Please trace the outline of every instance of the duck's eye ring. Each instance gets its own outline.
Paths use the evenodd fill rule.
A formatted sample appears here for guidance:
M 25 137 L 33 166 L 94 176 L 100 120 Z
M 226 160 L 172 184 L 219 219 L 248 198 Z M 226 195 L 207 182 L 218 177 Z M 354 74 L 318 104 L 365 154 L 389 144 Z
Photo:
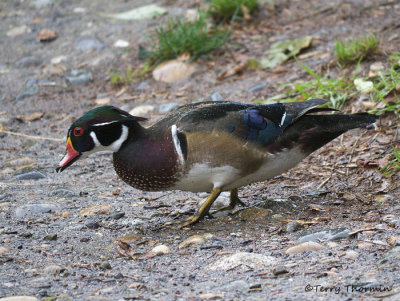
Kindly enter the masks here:
M 78 136 L 78 137 L 83 135 L 84 131 L 81 127 L 75 127 L 73 131 L 74 136 Z

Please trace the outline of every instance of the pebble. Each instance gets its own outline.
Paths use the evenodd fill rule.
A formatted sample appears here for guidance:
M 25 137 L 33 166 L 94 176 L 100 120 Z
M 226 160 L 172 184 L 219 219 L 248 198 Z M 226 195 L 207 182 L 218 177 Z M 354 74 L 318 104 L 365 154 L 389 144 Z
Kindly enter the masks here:
M 130 43 L 128 41 L 124 40 L 117 40 L 113 45 L 114 47 L 119 48 L 125 48 L 129 47 Z
M 303 242 L 313 241 L 314 242 L 322 240 L 325 241 L 331 241 L 343 239 L 347 239 L 348 235 L 351 231 L 349 229 L 341 228 L 339 229 L 332 229 L 319 231 L 311 233 L 307 233 L 303 235 L 298 238 L 298 241 Z
M 265 219 L 266 217 L 271 215 L 269 210 L 263 208 L 259 208 L 251 207 L 252 208 L 247 208 L 239 212 L 239 217 L 244 220 L 247 221 L 254 221 L 262 219 Z
M 7 31 L 6 35 L 9 37 L 13 38 L 20 35 L 31 32 L 31 27 L 30 29 L 27 25 L 23 25 L 21 26 L 15 27 Z
M 27 56 L 25 57 L 24 57 L 15 62 L 15 65 L 20 68 L 32 67 L 41 65 L 43 62 L 43 60 L 37 57 L 33 56 Z
M 292 233 L 297 231 L 302 228 L 302 226 L 299 222 L 295 221 L 292 221 L 287 224 L 286 230 L 288 233 Z
M 92 73 L 83 69 L 73 69 L 75 70 L 71 70 L 66 76 L 66 79 L 73 85 L 77 86 L 78 85 L 84 85 L 89 82 L 92 78 Z
M 117 220 L 123 218 L 125 216 L 125 212 L 117 212 L 111 215 L 111 217 L 112 219 Z
M 347 250 L 345 253 L 344 257 L 350 259 L 355 260 L 359 257 L 359 253 L 353 250 Z
M 267 86 L 267 84 L 265 83 L 259 83 L 261 84 L 257 84 L 253 86 L 248 89 L 248 92 L 253 93 L 254 93 L 261 90 L 265 89 Z
M 123 225 L 136 228 L 140 228 L 145 222 L 141 219 L 136 218 L 132 219 L 133 218 L 127 218 L 129 219 L 125 219 L 120 222 Z
M 3 255 L 8 254 L 9 253 L 9 249 L 5 247 L 1 246 L 0 247 L 0 256 Z
M 243 269 L 252 269 L 259 270 L 271 265 L 276 264 L 277 260 L 274 257 L 256 253 L 239 252 L 231 255 L 227 255 L 222 257 L 214 262 L 205 267 L 205 269 L 212 270 L 229 270 L 234 268 Z
M 53 241 L 57 240 L 57 234 L 55 233 L 51 234 L 49 234 L 45 235 L 44 239 L 46 240 L 50 240 Z
M 112 269 L 111 264 L 107 261 L 103 262 L 100 264 L 100 269 L 105 270 L 110 270 Z
M 186 239 L 178 245 L 178 247 L 179 249 L 191 247 L 196 246 L 200 246 L 207 242 L 207 241 L 213 237 L 213 235 L 209 233 L 205 233 L 204 235 L 195 235 L 190 237 Z
M 146 117 L 146 115 L 147 115 L 154 110 L 154 106 L 150 105 L 141 105 L 139 106 L 138 106 L 129 111 L 129 114 L 135 116 Z
M 38 301 L 40 300 L 35 297 L 29 296 L 14 296 L 10 297 L 6 297 L 0 298 L 0 301 Z
M 16 99 L 18 101 L 23 100 L 23 99 L 37 95 L 39 91 L 39 88 L 35 85 L 22 90 L 17 96 Z
M 77 42 L 74 47 L 76 50 L 83 51 L 100 50 L 104 48 L 105 46 L 102 42 L 96 39 L 92 38 L 86 38 Z
M 48 274 L 57 275 L 65 271 L 65 268 L 62 267 L 58 265 L 48 265 L 50 266 L 46 266 L 43 271 L 44 271 L 45 274 Z
M 224 99 L 221 95 L 221 94 L 217 92 L 213 92 L 210 97 L 210 100 L 213 101 L 224 101 Z
M 71 190 L 65 189 L 59 188 L 61 189 L 56 189 L 50 192 L 49 195 L 51 196 L 55 196 L 65 198 L 71 198 L 77 196 L 77 194 Z
M 180 105 L 176 102 L 171 102 L 169 103 L 161 104 L 159 108 L 159 113 L 166 113 L 171 111 L 178 107 Z
M 20 174 L 15 176 L 16 179 L 21 180 L 37 180 L 47 178 L 43 173 L 36 171 L 31 171 L 31 172 Z
M 145 259 L 152 258 L 157 256 L 161 256 L 169 253 L 170 252 L 170 248 L 168 246 L 164 245 L 158 245 L 144 255 L 145 256 L 140 257 L 140 259 Z
M 89 221 L 85 223 L 85 226 L 89 229 L 97 229 L 101 226 L 100 225 L 97 221 Z
M 53 0 L 34 0 L 33 3 L 35 7 L 36 8 L 38 9 L 53 5 Z
M 280 275 L 284 274 L 289 273 L 289 272 L 286 267 L 279 265 L 280 266 L 276 266 L 273 270 L 273 275 L 277 276 Z
M 147 81 L 143 81 L 134 89 L 138 91 L 142 90 L 145 90 L 149 85 Z
M 28 204 L 21 206 L 16 209 L 15 214 L 17 218 L 34 217 L 38 217 L 45 213 L 48 213 L 53 212 L 59 210 L 59 208 L 55 205 L 46 203 L 42 203 L 40 204 Z
M 221 291 L 228 292 L 241 291 L 245 291 L 249 289 L 250 285 L 246 281 L 242 280 L 237 280 L 228 283 L 218 288 L 217 289 Z
M 59 64 L 64 61 L 67 60 L 68 57 L 64 55 L 59 55 L 61 56 L 57 56 L 51 59 L 50 62 L 51 64 L 55 65 Z
M 308 242 L 303 242 L 288 248 L 288 249 L 285 250 L 284 253 L 289 255 L 306 252 L 307 251 L 317 251 L 325 248 L 320 244 L 316 242 L 310 241 L 306 241 Z
M 100 214 L 109 214 L 112 209 L 112 206 L 109 204 L 94 204 L 96 205 L 92 205 L 87 208 L 80 211 L 80 216 L 92 216 Z

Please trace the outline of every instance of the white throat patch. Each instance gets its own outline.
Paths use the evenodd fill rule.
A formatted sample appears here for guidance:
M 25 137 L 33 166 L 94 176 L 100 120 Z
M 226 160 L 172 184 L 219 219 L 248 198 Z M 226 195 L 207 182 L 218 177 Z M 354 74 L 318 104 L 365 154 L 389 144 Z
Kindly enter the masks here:
M 95 145 L 94 149 L 85 153 L 90 154 L 99 151 L 104 150 L 108 150 L 113 152 L 117 152 L 128 137 L 129 133 L 129 130 L 127 126 L 123 125 L 122 126 L 122 132 L 120 137 L 111 144 L 107 146 L 103 146 L 98 139 L 95 132 L 93 131 L 90 132 L 90 136 L 91 136 Z
M 184 158 L 181 147 L 180 142 L 178 136 L 177 127 L 174 123 L 171 128 L 171 134 L 172 136 L 175 149 L 178 155 L 179 160 L 181 164 L 184 164 Z

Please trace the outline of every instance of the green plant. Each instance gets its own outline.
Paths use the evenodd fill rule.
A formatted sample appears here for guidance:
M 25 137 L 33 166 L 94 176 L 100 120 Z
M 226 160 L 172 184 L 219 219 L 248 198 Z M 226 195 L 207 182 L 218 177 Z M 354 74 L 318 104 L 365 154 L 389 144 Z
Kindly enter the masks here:
M 113 87 L 118 87 L 129 84 L 136 81 L 136 78 L 139 78 L 143 76 L 148 72 L 151 67 L 151 66 L 147 61 L 144 66 L 140 69 L 136 71 L 129 67 L 126 68 L 124 73 L 112 72 L 110 76 L 111 83 Z
M 358 39 L 355 39 L 345 43 L 344 41 L 338 40 L 335 41 L 335 55 L 339 63 L 346 64 L 351 64 L 362 60 L 376 52 L 379 46 L 379 36 L 374 34 L 369 34 L 371 35 L 366 35 Z
M 211 28 L 210 27 L 207 21 L 207 13 L 199 11 L 198 17 L 192 22 L 190 22 L 185 19 L 177 19 L 167 22 L 166 26 L 162 26 L 156 29 L 156 32 L 152 48 L 149 52 L 149 60 L 154 64 L 158 64 L 163 61 L 176 58 L 185 53 L 189 53 L 192 60 L 195 59 L 214 50 L 219 48 L 226 43 L 229 38 L 229 32 L 221 27 Z
M 381 169 L 380 171 L 384 173 L 384 175 L 389 175 L 393 173 L 394 171 L 398 171 L 400 168 L 400 149 L 393 149 L 393 153 L 394 157 L 391 161 L 382 168 Z
M 244 10 L 247 10 L 248 13 L 251 13 L 256 8 L 258 0 L 211 0 L 210 8 L 210 12 L 214 19 L 218 22 L 227 22 L 233 20 L 237 17 L 243 17 L 245 14 Z

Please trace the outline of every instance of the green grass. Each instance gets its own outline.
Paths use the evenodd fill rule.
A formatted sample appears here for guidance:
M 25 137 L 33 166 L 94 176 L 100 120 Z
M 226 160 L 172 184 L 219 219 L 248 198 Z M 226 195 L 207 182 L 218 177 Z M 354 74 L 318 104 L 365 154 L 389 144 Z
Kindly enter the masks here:
M 398 172 L 400 169 L 400 149 L 393 149 L 393 154 L 394 158 L 389 163 L 384 166 L 380 171 L 384 173 L 384 175 L 389 175 L 396 171 Z
M 379 44 L 379 35 L 369 34 L 371 35 L 366 35 L 358 39 L 355 39 L 348 42 L 344 42 L 340 40 L 335 40 L 335 55 L 339 63 L 344 64 L 352 64 L 362 60 L 373 54 L 378 50 Z
M 195 21 L 190 22 L 185 19 L 186 18 L 170 20 L 167 24 L 156 29 L 155 37 L 152 44 L 152 48 L 149 52 L 149 59 L 152 64 L 158 64 L 164 61 L 176 58 L 185 53 L 189 53 L 192 60 L 194 60 L 213 51 L 223 46 L 229 40 L 229 32 L 221 27 L 210 28 L 207 17 L 207 13 L 199 11 L 199 16 Z
M 211 0 L 210 8 L 210 12 L 212 16 L 217 23 L 222 22 L 229 22 L 233 20 L 237 17 L 243 17 L 244 13 L 243 12 L 243 6 L 250 14 L 256 8 L 258 0 Z
M 141 77 L 145 75 L 150 69 L 151 67 L 149 63 L 145 63 L 145 65 L 140 69 L 136 71 L 133 70 L 133 68 L 127 67 L 126 68 L 124 72 L 125 73 L 121 73 L 113 71 L 110 76 L 110 80 L 113 87 L 116 88 L 126 85 L 128 85 L 136 81 L 136 79 Z

